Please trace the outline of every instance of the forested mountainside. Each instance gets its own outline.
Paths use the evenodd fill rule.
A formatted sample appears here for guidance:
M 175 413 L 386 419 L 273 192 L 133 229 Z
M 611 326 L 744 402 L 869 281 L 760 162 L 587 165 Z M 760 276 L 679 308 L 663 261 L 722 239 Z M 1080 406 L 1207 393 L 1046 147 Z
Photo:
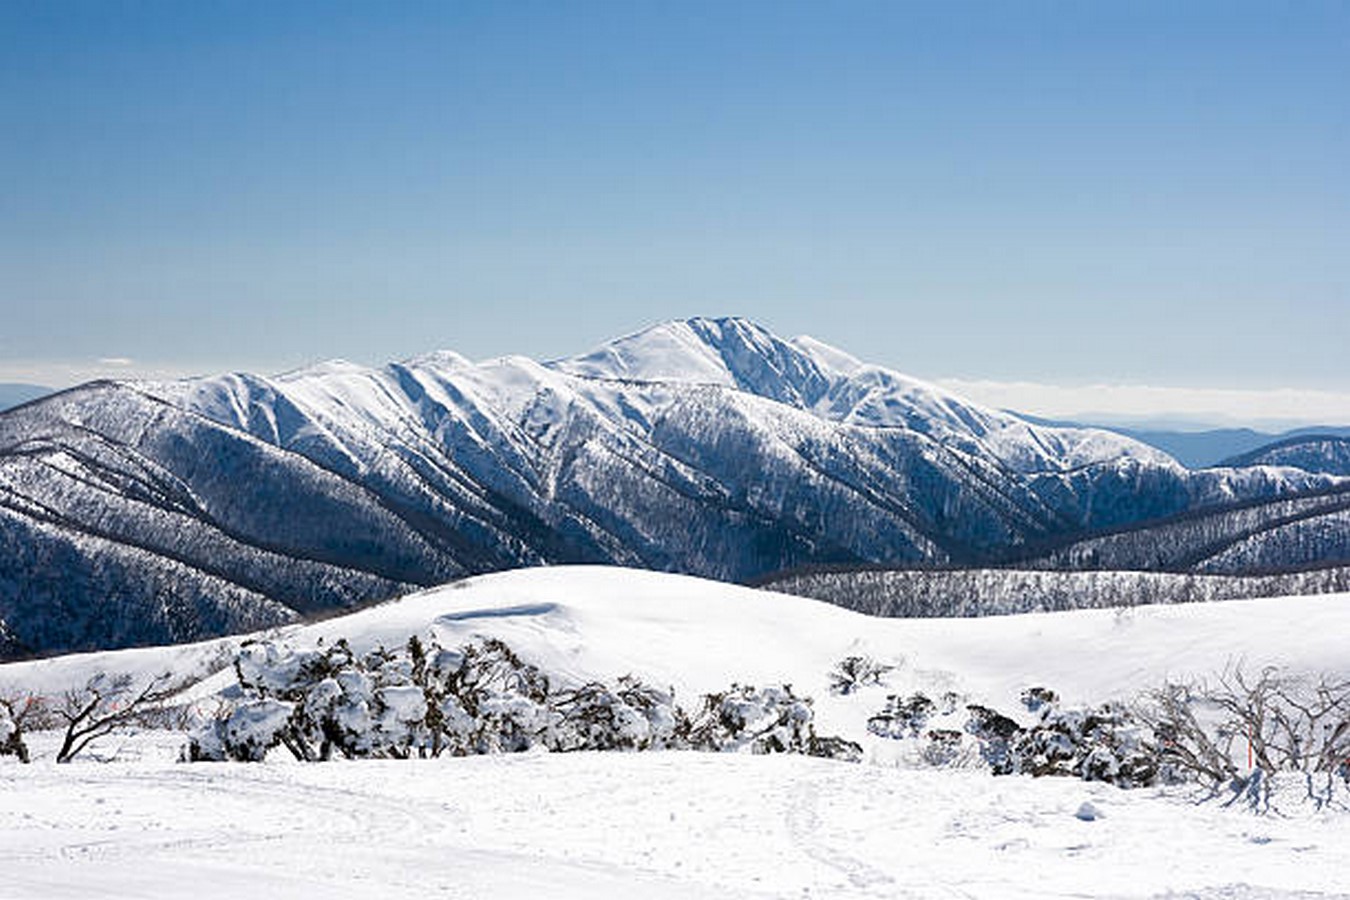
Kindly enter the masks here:
M 1292 466 L 1308 471 L 1345 476 L 1350 474 L 1350 437 L 1338 435 L 1300 435 L 1281 440 L 1226 460 L 1224 466 L 1241 467 L 1261 465 Z
M 1350 567 L 1329 568 L 1264 576 L 1233 576 L 1131 571 L 1062 571 L 1006 569 L 928 570 L 860 569 L 794 573 L 765 580 L 758 586 L 774 591 L 818 599 L 871 615 L 912 618 L 966 617 L 1080 609 L 1125 608 L 1141 605 L 1186 603 L 1329 593 L 1350 591 Z
M 971 565 L 1006 562 L 1111 529 L 1203 511 L 1264 509 L 1266 501 L 1318 503 L 1350 479 L 1290 466 L 1263 465 L 1192 471 L 1155 449 L 1107 431 L 1039 426 L 1011 413 L 994 411 L 804 337 L 786 341 L 743 319 L 694 319 L 657 325 L 581 356 L 543 363 L 515 356 L 474 363 L 447 351 L 374 369 L 338 362 L 273 377 L 239 374 L 172 382 L 96 382 L 0 414 L 0 652 L 10 655 L 188 639 L 372 601 L 473 573 L 544 564 L 612 563 L 739 581 L 818 564 Z M 1331 535 L 1319 546 L 1290 523 L 1288 536 L 1231 553 L 1222 566 L 1267 568 L 1281 552 L 1300 565 L 1344 560 L 1344 540 Z

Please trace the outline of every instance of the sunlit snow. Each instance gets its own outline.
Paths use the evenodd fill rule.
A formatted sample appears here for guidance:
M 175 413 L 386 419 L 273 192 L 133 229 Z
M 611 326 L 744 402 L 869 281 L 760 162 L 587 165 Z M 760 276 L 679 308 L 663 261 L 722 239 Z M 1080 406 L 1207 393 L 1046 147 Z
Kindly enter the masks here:
M 378 897 L 1225 897 L 1341 897 L 1350 863 L 1350 813 L 1319 812 L 1290 793 L 1276 814 L 1259 815 L 1182 788 L 1124 790 L 1070 779 L 995 778 L 980 769 L 920 769 L 860 726 L 894 691 L 950 689 L 1001 706 L 1028 685 L 1050 685 L 1074 702 L 1128 697 L 1167 678 L 1204 677 L 1235 663 L 1349 675 L 1350 595 L 957 620 L 875 620 L 813 601 L 686 578 L 608 568 L 555 568 L 482 577 L 276 635 L 299 646 L 342 636 L 361 647 L 401 644 L 411 633 L 436 637 L 445 647 L 477 635 L 501 636 L 525 658 L 562 677 L 583 679 L 633 673 L 687 697 L 738 682 L 786 681 L 815 698 L 820 727 L 865 742 L 868 759 L 859 765 L 797 757 L 729 756 L 684 752 L 558 754 L 297 764 L 274 752 L 264 764 L 176 764 L 181 737 L 166 733 L 108 739 L 67 767 L 51 763 L 52 737 L 37 736 L 32 766 L 0 761 L 0 895 L 17 898 L 313 896 L 355 892 Z M 223 658 L 222 643 L 88 655 L 0 667 L 0 683 L 57 691 L 98 671 L 186 671 Z M 826 689 L 829 667 L 851 653 L 865 653 L 895 666 L 885 685 L 834 697 Z M 233 680 L 226 671 L 196 689 L 200 706 Z

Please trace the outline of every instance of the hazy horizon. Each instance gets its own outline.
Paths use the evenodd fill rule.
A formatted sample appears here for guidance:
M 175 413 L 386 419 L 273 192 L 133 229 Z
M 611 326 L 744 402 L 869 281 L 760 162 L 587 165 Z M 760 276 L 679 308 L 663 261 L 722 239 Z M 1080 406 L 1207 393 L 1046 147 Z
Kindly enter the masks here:
M 1273 433 L 1314 425 L 1350 426 L 1350 393 L 1287 388 L 1252 390 L 1208 386 L 1093 383 L 1062 384 L 939 377 L 897 368 L 903 374 L 925 380 L 981 404 L 1047 419 L 1064 419 L 1122 428 L 1154 427 L 1167 430 L 1190 431 L 1212 428 L 1244 428 Z M 99 378 L 163 380 L 211 376 L 240 370 L 269 377 L 339 359 L 326 356 L 294 366 L 242 365 L 210 369 L 182 364 L 148 364 L 128 358 L 41 364 L 0 361 L 0 387 L 62 389 Z M 539 361 L 580 355 L 622 335 L 618 334 Z M 456 347 L 442 345 L 400 358 L 406 359 L 441 350 L 459 352 Z M 363 366 L 377 367 L 397 360 L 348 360 Z M 862 359 L 866 363 L 886 365 L 875 360 Z M 496 357 L 478 357 L 475 362 Z

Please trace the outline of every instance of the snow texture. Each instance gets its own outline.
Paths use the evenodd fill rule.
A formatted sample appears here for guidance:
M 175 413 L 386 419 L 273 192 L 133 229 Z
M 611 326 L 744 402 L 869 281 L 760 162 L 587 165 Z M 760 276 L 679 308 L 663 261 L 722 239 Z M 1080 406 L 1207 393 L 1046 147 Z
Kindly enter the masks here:
M 263 765 L 172 762 L 183 741 L 171 732 L 109 739 L 69 766 L 51 763 L 54 735 L 34 735 L 31 766 L 0 757 L 0 862 L 5 897 L 201 897 L 344 895 L 359 892 L 389 897 L 881 897 L 1328 898 L 1343 897 L 1350 860 L 1350 815 L 1275 792 L 1276 815 L 1177 789 L 1122 790 L 1102 782 L 989 775 L 986 770 L 913 768 L 898 752 L 908 741 L 866 733 L 866 720 L 893 694 L 955 695 L 1012 712 L 1028 685 L 1053 685 L 1064 709 L 1131 695 L 1160 681 L 1209 675 L 1235 660 L 1346 677 L 1350 595 L 944 621 L 876 620 L 814 601 L 680 577 L 602 568 L 552 568 L 489 576 L 275 635 L 301 648 L 346 637 L 353 655 L 400 644 L 412 633 L 454 648 L 493 636 L 509 643 L 525 659 L 582 685 L 628 673 L 679 692 L 724 690 L 729 683 L 792 683 L 795 696 L 813 696 L 816 721 L 842 733 L 865 735 L 867 759 L 861 766 L 803 757 L 682 753 L 572 753 L 296 764 L 273 752 Z M 0 666 L 0 684 L 56 693 L 91 670 L 186 671 L 221 657 L 219 644 L 110 653 Z M 851 692 L 831 693 L 832 670 L 851 654 L 893 666 Z M 208 713 L 239 679 L 228 666 L 187 696 Z M 264 741 L 284 702 L 251 707 L 245 725 Z M 463 665 L 461 651 L 428 654 L 428 665 L 450 671 Z M 752 693 L 729 704 L 747 721 L 763 709 Z M 374 698 L 379 686 L 354 680 L 336 689 Z M 1027 708 L 1024 726 L 1045 719 L 1044 707 Z

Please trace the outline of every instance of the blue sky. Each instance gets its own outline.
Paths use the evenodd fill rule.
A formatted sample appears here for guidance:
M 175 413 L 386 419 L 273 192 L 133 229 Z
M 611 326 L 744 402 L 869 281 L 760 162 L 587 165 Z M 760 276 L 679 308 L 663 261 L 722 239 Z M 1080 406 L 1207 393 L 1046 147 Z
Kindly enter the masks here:
M 0 377 L 51 381 L 61 364 L 186 371 L 273 370 L 335 356 L 375 363 L 445 346 L 475 358 L 514 351 L 544 358 L 576 352 L 654 321 L 700 314 L 749 316 L 784 334 L 809 333 L 862 357 L 923 377 L 1077 385 L 1111 383 L 1350 392 L 1350 3 L 801 3 L 188 3 L 0 2 Z

